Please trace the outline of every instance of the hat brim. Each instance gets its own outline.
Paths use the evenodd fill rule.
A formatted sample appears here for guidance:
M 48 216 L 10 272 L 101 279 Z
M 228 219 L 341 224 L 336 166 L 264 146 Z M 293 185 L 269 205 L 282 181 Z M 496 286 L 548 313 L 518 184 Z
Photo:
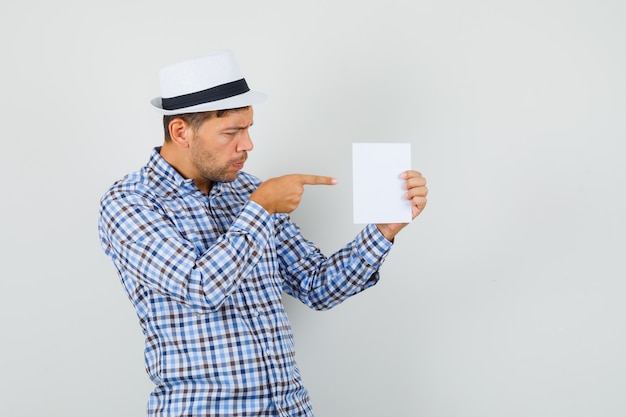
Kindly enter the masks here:
M 210 102 L 188 107 L 172 110 L 167 110 L 162 108 L 162 98 L 158 97 L 151 100 L 151 104 L 156 111 L 163 115 L 174 115 L 178 114 L 202 112 L 206 111 L 225 110 L 250 106 L 261 103 L 267 99 L 267 95 L 264 93 L 253 91 L 248 91 L 248 92 L 235 96 L 220 100 Z

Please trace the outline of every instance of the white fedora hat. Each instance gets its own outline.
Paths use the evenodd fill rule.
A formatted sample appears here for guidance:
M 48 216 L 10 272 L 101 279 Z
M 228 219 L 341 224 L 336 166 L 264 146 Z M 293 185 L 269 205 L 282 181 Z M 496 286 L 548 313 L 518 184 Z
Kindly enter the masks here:
M 168 115 L 230 109 L 250 106 L 264 101 L 267 97 L 264 93 L 257 92 L 250 90 L 231 51 L 225 50 L 212 53 L 204 57 L 193 59 L 168 66 L 161 69 L 159 73 L 161 96 L 151 100 L 152 106 L 161 114 Z

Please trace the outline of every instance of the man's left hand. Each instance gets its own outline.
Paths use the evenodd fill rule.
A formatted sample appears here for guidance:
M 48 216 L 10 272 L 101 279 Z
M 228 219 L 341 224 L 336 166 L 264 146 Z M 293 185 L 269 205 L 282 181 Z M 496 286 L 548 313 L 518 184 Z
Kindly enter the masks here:
M 427 199 L 428 189 L 426 185 L 427 182 L 420 172 L 410 170 L 402 173 L 400 177 L 405 180 L 404 187 L 407 191 L 405 195 L 406 199 L 411 201 L 412 217 L 414 219 L 422 213 L 427 203 Z M 387 240 L 391 241 L 401 229 L 408 225 L 408 223 L 396 223 L 392 224 L 378 224 L 376 225 Z

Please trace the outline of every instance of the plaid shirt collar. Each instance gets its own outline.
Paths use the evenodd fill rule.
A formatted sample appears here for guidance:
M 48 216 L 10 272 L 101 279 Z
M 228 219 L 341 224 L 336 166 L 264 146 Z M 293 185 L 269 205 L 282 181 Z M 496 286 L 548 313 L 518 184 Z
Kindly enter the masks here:
M 178 188 L 182 190 L 189 190 L 187 191 L 197 190 L 193 178 L 186 179 L 160 155 L 161 147 L 155 147 L 152 151 L 148 162 L 146 165 L 147 170 L 151 171 L 163 179 L 170 182 Z

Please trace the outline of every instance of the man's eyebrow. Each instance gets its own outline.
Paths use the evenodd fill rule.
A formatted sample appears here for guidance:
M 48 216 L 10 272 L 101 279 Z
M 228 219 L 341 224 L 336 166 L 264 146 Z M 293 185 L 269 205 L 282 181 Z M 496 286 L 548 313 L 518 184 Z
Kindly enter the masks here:
M 240 126 L 235 125 L 226 127 L 222 130 L 241 130 L 246 129 L 252 126 L 253 124 L 252 122 L 250 125 Z

